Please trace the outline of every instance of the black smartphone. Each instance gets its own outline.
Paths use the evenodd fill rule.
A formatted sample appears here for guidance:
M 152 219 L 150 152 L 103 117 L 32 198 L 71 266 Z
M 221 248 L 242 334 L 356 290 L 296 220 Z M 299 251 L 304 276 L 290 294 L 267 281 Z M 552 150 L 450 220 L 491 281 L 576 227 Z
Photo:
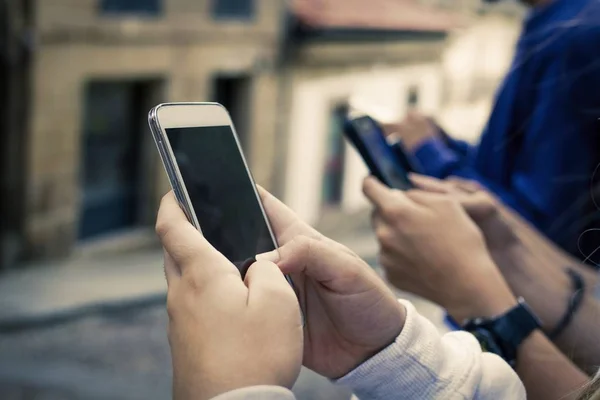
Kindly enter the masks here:
M 232 122 L 227 111 L 221 105 L 214 103 L 173 103 L 156 106 L 150 113 L 149 120 L 152 132 L 171 184 L 182 208 L 190 221 L 206 238 L 211 244 L 237 267 L 243 276 L 255 259 L 255 255 L 277 249 L 277 243 L 262 205 L 251 174 L 244 157 Z
M 347 115 L 344 124 L 344 133 L 360 154 L 367 165 L 371 173 L 383 183 L 394 189 L 405 190 L 411 189 L 413 186 L 408 177 L 408 173 L 413 171 L 409 159 L 400 144 L 396 145 L 396 149 L 387 142 L 383 129 L 375 120 L 367 115 L 362 115 L 354 117 Z
M 392 149 L 402 167 L 408 172 L 413 173 L 422 173 L 422 168 L 418 162 L 410 153 L 405 147 L 401 139 L 397 139 L 395 142 L 391 143 Z

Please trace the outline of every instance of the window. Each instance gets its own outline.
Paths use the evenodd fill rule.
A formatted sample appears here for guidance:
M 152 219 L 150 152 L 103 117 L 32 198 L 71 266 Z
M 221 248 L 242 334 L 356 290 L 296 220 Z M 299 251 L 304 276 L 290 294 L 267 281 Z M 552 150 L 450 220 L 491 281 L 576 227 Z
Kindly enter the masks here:
M 409 88 L 408 92 L 407 101 L 409 108 L 417 107 L 419 104 L 419 92 L 417 87 L 414 86 Z
M 159 15 L 162 11 L 162 4 L 163 0 L 100 0 L 100 11 L 105 14 L 133 14 L 154 15 Z
M 255 0 L 212 0 L 212 13 L 214 18 L 219 19 L 250 19 L 254 17 L 255 11 Z
M 343 128 L 343 120 L 346 113 L 344 106 L 335 107 L 330 117 L 330 126 L 327 141 L 328 141 L 322 187 L 322 205 L 329 207 L 335 207 L 340 205 L 342 201 L 344 177 L 345 155 L 345 140 L 342 132 Z
M 249 108 L 252 83 L 251 76 L 246 75 L 230 76 L 216 75 L 213 81 L 213 100 L 221 104 L 227 108 L 234 124 L 241 144 L 246 156 L 250 156 L 249 129 Z

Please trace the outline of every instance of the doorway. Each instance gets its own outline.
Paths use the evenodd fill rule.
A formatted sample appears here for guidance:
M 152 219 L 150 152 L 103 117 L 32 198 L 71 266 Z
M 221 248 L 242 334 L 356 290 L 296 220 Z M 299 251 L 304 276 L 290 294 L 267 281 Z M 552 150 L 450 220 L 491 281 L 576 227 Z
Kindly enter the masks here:
M 237 134 L 246 157 L 250 156 L 250 115 L 249 113 L 251 101 L 250 100 L 252 78 L 248 75 L 216 75 L 213 81 L 213 99 L 224 106 L 228 110 L 235 127 Z
M 147 127 L 146 116 L 149 109 L 149 102 L 156 98 L 156 93 L 160 83 L 153 81 L 91 81 L 85 87 L 82 135 L 80 184 L 82 191 L 81 210 L 79 226 L 79 239 L 88 239 L 136 227 L 147 222 L 144 215 L 149 196 L 148 181 L 154 177 L 147 173 L 155 170 L 148 165 L 148 142 L 151 142 Z
M 329 125 L 326 149 L 325 167 L 323 172 L 322 195 L 322 205 L 327 208 L 338 208 L 342 202 L 343 192 L 345 157 L 345 141 L 343 133 L 343 123 L 346 112 L 346 108 L 342 106 L 338 106 L 333 109 L 329 118 Z

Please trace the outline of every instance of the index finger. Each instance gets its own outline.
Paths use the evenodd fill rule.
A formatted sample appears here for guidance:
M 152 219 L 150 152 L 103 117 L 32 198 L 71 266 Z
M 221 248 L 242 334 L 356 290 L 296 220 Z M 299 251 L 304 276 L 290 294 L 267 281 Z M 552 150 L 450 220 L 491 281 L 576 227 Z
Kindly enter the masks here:
M 452 187 L 447 182 L 431 177 L 414 173 L 409 173 L 409 178 L 416 188 L 419 189 L 430 192 L 439 193 L 448 193 L 452 192 Z
M 257 185 L 257 189 L 271 226 L 278 240 L 279 244 L 283 245 L 297 235 L 318 236 L 318 233 L 311 227 L 299 218 L 296 213 L 289 208 L 273 195 L 259 185 Z
M 399 205 L 412 205 L 412 201 L 399 191 L 391 189 L 386 186 L 373 176 L 368 176 L 363 183 L 363 192 L 373 205 L 384 213 L 388 213 Z
M 203 236 L 187 219 L 172 191 L 171 192 L 166 195 L 162 199 L 158 214 L 156 226 L 156 231 L 165 250 L 177 264 L 181 270 L 182 275 L 186 273 L 186 270 L 195 269 L 200 265 L 208 265 L 208 268 L 202 268 L 202 270 L 208 270 L 212 273 L 220 270 L 224 272 L 231 272 L 231 269 L 238 271 L 233 265 L 206 240 Z

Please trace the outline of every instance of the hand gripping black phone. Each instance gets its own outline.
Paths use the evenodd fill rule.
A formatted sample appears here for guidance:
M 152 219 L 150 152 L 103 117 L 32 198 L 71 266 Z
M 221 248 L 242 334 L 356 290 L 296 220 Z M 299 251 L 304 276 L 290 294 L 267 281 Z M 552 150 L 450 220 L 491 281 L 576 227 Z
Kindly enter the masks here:
M 367 115 L 363 115 L 353 116 L 347 115 L 344 124 L 344 133 L 363 158 L 371 173 L 373 175 L 383 183 L 393 189 L 406 190 L 414 188 L 408 176 L 408 172 L 416 172 L 413 164 L 402 146 L 400 141 L 391 146 L 387 141 L 383 129 L 374 119 Z

